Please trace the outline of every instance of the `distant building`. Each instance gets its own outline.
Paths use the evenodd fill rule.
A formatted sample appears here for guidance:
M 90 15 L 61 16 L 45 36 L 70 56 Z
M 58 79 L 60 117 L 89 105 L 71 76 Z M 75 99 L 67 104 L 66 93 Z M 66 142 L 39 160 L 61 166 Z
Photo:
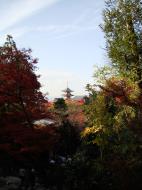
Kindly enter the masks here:
M 64 99 L 71 99 L 71 97 L 75 95 L 72 94 L 73 91 L 69 88 L 67 87 L 64 91 L 63 89 L 64 94 L 62 95 L 66 98 Z

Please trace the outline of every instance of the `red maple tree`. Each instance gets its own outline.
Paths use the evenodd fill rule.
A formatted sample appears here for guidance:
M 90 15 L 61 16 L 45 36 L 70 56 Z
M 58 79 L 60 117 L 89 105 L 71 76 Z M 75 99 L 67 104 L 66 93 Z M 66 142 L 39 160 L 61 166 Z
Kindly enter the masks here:
M 42 94 L 39 90 L 41 85 L 38 81 L 38 77 L 35 73 L 36 66 L 34 65 L 37 63 L 37 59 L 32 58 L 30 49 L 26 50 L 26 49 L 19 50 L 16 45 L 11 36 L 8 36 L 6 41 L 4 45 L 0 48 L 0 110 L 1 118 L 9 113 L 13 113 L 16 112 L 16 114 L 22 114 L 24 118 L 27 122 L 30 127 L 32 126 L 31 119 L 32 115 L 32 111 L 38 108 L 42 102 L 43 98 Z
M 34 59 L 31 55 L 31 50 L 21 49 L 23 50 L 18 49 L 16 45 L 11 36 L 8 36 L 6 41 L 4 45 L 0 47 L 0 138 L 0 160 L 5 162 L 7 160 L 26 160 L 28 161 L 34 158 L 35 160 L 39 158 L 41 154 L 46 153 L 52 152 L 53 148 L 56 143 L 57 139 L 56 130 L 55 128 L 49 127 L 39 129 L 35 129 L 33 125 L 33 120 L 40 119 L 44 117 L 48 117 L 47 111 L 43 113 L 42 105 L 44 105 L 45 101 L 43 96 L 40 90 L 40 84 L 38 81 L 38 77 L 35 73 L 37 59 Z

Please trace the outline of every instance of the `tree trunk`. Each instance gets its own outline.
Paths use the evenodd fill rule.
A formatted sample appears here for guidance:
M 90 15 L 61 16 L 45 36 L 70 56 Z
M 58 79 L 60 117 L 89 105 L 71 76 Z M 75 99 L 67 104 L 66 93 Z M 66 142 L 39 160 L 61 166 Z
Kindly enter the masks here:
M 33 125 L 31 121 L 28 113 L 24 104 L 22 97 L 19 97 L 20 101 L 20 104 L 22 108 L 22 110 L 24 114 L 29 127 L 32 128 L 33 128 Z

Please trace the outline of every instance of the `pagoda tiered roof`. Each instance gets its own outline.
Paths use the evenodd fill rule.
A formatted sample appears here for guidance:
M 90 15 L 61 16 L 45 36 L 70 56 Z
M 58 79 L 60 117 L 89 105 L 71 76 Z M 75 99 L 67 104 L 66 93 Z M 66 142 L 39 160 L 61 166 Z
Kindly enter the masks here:
M 69 99 L 73 96 L 75 96 L 71 93 L 74 92 L 69 88 L 67 87 L 66 89 L 62 90 L 64 92 L 63 96 L 67 98 L 68 99 Z
M 71 89 L 67 87 L 67 88 L 61 91 L 65 92 L 73 92 Z

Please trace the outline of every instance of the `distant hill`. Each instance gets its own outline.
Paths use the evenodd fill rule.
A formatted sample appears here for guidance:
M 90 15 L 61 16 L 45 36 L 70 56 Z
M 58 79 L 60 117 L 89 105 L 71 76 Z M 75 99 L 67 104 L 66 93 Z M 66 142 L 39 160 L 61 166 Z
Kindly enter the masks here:
M 71 99 L 75 100 L 79 100 L 83 99 L 84 95 L 80 95 L 82 96 L 75 96 Z

